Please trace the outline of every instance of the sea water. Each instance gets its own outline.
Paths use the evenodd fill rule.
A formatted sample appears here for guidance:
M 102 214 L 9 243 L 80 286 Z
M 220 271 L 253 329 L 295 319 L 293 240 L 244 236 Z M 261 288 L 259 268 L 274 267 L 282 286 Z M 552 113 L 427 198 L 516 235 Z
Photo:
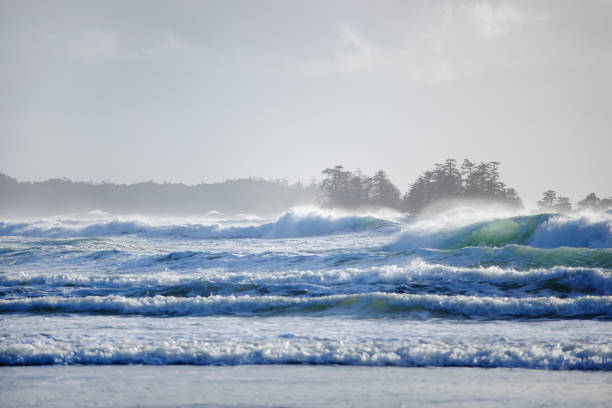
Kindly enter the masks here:
M 310 208 L 297 208 L 272 217 L 213 214 L 197 218 L 118 216 L 95 212 L 88 215 L 0 221 L 0 364 L 6 366 L 41 365 L 109 365 L 114 364 L 234 366 L 291 364 L 364 366 L 521 368 L 525 369 L 612 371 L 612 213 L 520 214 L 462 208 L 427 217 L 412 217 L 389 211 L 346 213 Z

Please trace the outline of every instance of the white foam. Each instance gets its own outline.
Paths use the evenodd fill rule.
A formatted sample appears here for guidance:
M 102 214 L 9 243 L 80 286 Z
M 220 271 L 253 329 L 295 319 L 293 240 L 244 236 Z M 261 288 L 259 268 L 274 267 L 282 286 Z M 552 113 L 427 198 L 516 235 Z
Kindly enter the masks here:
M 385 220 L 368 215 L 345 215 L 317 210 L 308 211 L 304 208 L 290 210 L 274 220 L 267 222 L 260 220 L 225 220 L 221 222 L 215 220 L 211 223 L 183 223 L 177 220 L 170 224 L 164 223 L 164 219 L 128 218 L 118 218 L 97 220 L 93 222 L 89 220 L 67 219 L 52 219 L 29 222 L 0 222 L 0 235 L 7 236 L 52 237 L 92 237 L 126 235 L 141 235 L 147 237 L 218 238 L 284 238 L 322 235 L 345 231 L 358 231 L 381 225 Z
M 388 247 L 394 250 L 403 250 L 421 248 L 451 249 L 463 246 L 502 246 L 512 244 L 523 244 L 538 248 L 574 247 L 579 248 L 612 248 L 612 215 L 607 213 L 576 213 L 569 215 L 559 215 L 543 214 L 518 217 L 493 217 L 497 214 L 481 214 L 448 212 L 435 217 L 418 220 L 404 227 L 402 235 Z
M 389 265 L 311 270 L 255 271 L 250 270 L 228 271 L 222 268 L 214 268 L 178 274 L 171 271 L 148 272 L 146 267 L 141 273 L 40 272 L 36 270 L 0 274 L 0 285 L 7 287 L 40 285 L 41 294 L 56 289 L 65 291 L 89 288 L 105 293 L 110 289 L 135 293 L 160 293 L 173 287 L 181 287 L 187 292 L 210 288 L 222 291 L 225 286 L 230 291 L 241 286 L 264 290 L 271 294 L 282 294 L 292 289 L 298 291 L 303 290 L 307 293 L 363 293 L 389 290 L 394 291 L 402 287 L 409 289 L 411 285 L 418 285 L 453 293 L 465 293 L 474 292 L 496 296 L 503 295 L 526 296 L 535 290 L 554 291 L 556 286 L 561 290 L 612 295 L 612 271 L 599 268 L 557 267 L 532 269 L 525 271 L 495 266 L 467 268 L 434 264 L 418 259 L 402 265 Z M 199 263 L 198 259 L 191 262 Z
M 0 345 L 0 364 L 10 365 L 31 364 L 194 364 L 211 365 L 270 364 L 340 364 L 353 365 L 507 367 L 558 369 L 612 370 L 612 344 L 609 337 L 610 322 L 557 321 L 505 324 L 474 322 L 468 326 L 446 322 L 410 322 L 391 320 L 384 325 L 378 320 L 315 318 L 311 319 L 277 318 L 256 319 L 231 317 L 162 319 L 129 317 L 87 316 L 68 319 L 57 317 L 17 317 L 2 320 L 3 341 Z
M 604 213 L 578 213 L 569 215 L 560 215 L 549 218 L 547 221 L 539 225 L 533 236 L 531 245 L 540 248 L 552 248 L 564 246 L 573 247 L 600 248 L 612 248 L 612 214 Z
M 317 341 L 309 342 L 252 343 L 244 342 L 231 342 L 218 344 L 206 342 L 123 345 L 113 345 L 101 342 L 73 348 L 69 345 L 42 345 L 22 344 L 0 345 L 0 365 L 85 364 L 187 364 L 210 365 L 275 364 L 334 364 L 372 366 L 425 366 L 500 367 L 555 369 L 612 370 L 612 345 L 578 345 L 539 344 L 526 349 L 517 345 L 493 345 L 479 344 L 458 346 L 424 340 L 421 344 L 399 343 L 384 344 L 373 342 L 354 344 Z
M 337 295 L 308 298 L 300 298 L 276 296 L 236 296 L 184 297 L 158 296 L 139 298 L 116 296 L 89 296 L 77 298 L 47 297 L 0 300 L 0 313 L 29 312 L 131 314 L 155 316 L 161 315 L 180 316 L 300 314 L 328 315 L 339 314 L 363 316 L 411 315 L 418 316 L 422 312 L 480 319 L 529 318 L 580 318 L 589 317 L 612 318 L 612 296 L 585 296 L 570 298 L 542 297 L 520 298 L 495 297 L 396 294 L 386 293 L 373 293 L 353 295 Z

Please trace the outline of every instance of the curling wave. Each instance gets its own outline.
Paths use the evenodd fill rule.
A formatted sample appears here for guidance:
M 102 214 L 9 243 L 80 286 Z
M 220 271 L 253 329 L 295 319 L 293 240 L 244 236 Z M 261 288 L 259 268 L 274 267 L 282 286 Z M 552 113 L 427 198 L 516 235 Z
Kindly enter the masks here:
M 601 214 L 585 214 L 572 216 L 545 214 L 504 218 L 474 222 L 467 225 L 446 227 L 437 225 L 435 220 L 418 221 L 408 226 L 398 240 L 389 246 L 393 249 L 398 250 L 421 248 L 454 249 L 481 246 L 492 247 L 501 247 L 514 244 L 531 246 L 537 248 L 554 248 L 563 247 L 586 248 L 612 248 L 612 216 L 606 213 Z

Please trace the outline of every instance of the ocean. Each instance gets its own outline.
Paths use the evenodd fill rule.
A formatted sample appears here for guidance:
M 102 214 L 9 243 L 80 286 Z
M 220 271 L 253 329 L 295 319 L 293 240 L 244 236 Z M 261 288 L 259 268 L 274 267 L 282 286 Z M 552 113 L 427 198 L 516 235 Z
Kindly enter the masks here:
M 342 366 L 501 368 L 601 372 L 612 371 L 612 213 L 532 214 L 476 209 L 464 207 L 425 217 L 413 217 L 391 211 L 345 212 L 303 206 L 269 218 L 244 214 L 229 216 L 214 212 L 202 217 L 153 217 L 112 215 L 97 211 L 84 215 L 0 221 L 0 362 L 4 376 L 12 366 L 88 366 L 129 365 L 258 366 L 299 365 L 335 367 Z

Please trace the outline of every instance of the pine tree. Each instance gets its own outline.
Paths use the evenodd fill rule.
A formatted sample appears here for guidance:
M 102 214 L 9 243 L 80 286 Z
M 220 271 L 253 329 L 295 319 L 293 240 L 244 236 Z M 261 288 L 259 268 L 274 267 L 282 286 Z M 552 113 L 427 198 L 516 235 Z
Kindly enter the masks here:
M 595 193 L 590 193 L 582 200 L 577 203 L 578 207 L 582 209 L 594 210 L 598 208 L 600 204 L 600 200 L 596 195 Z
M 540 209 L 546 211 L 550 211 L 554 209 L 554 205 L 556 198 L 557 200 L 556 193 L 554 190 L 548 190 L 543 193 L 543 198 L 537 202 L 538 205 Z

